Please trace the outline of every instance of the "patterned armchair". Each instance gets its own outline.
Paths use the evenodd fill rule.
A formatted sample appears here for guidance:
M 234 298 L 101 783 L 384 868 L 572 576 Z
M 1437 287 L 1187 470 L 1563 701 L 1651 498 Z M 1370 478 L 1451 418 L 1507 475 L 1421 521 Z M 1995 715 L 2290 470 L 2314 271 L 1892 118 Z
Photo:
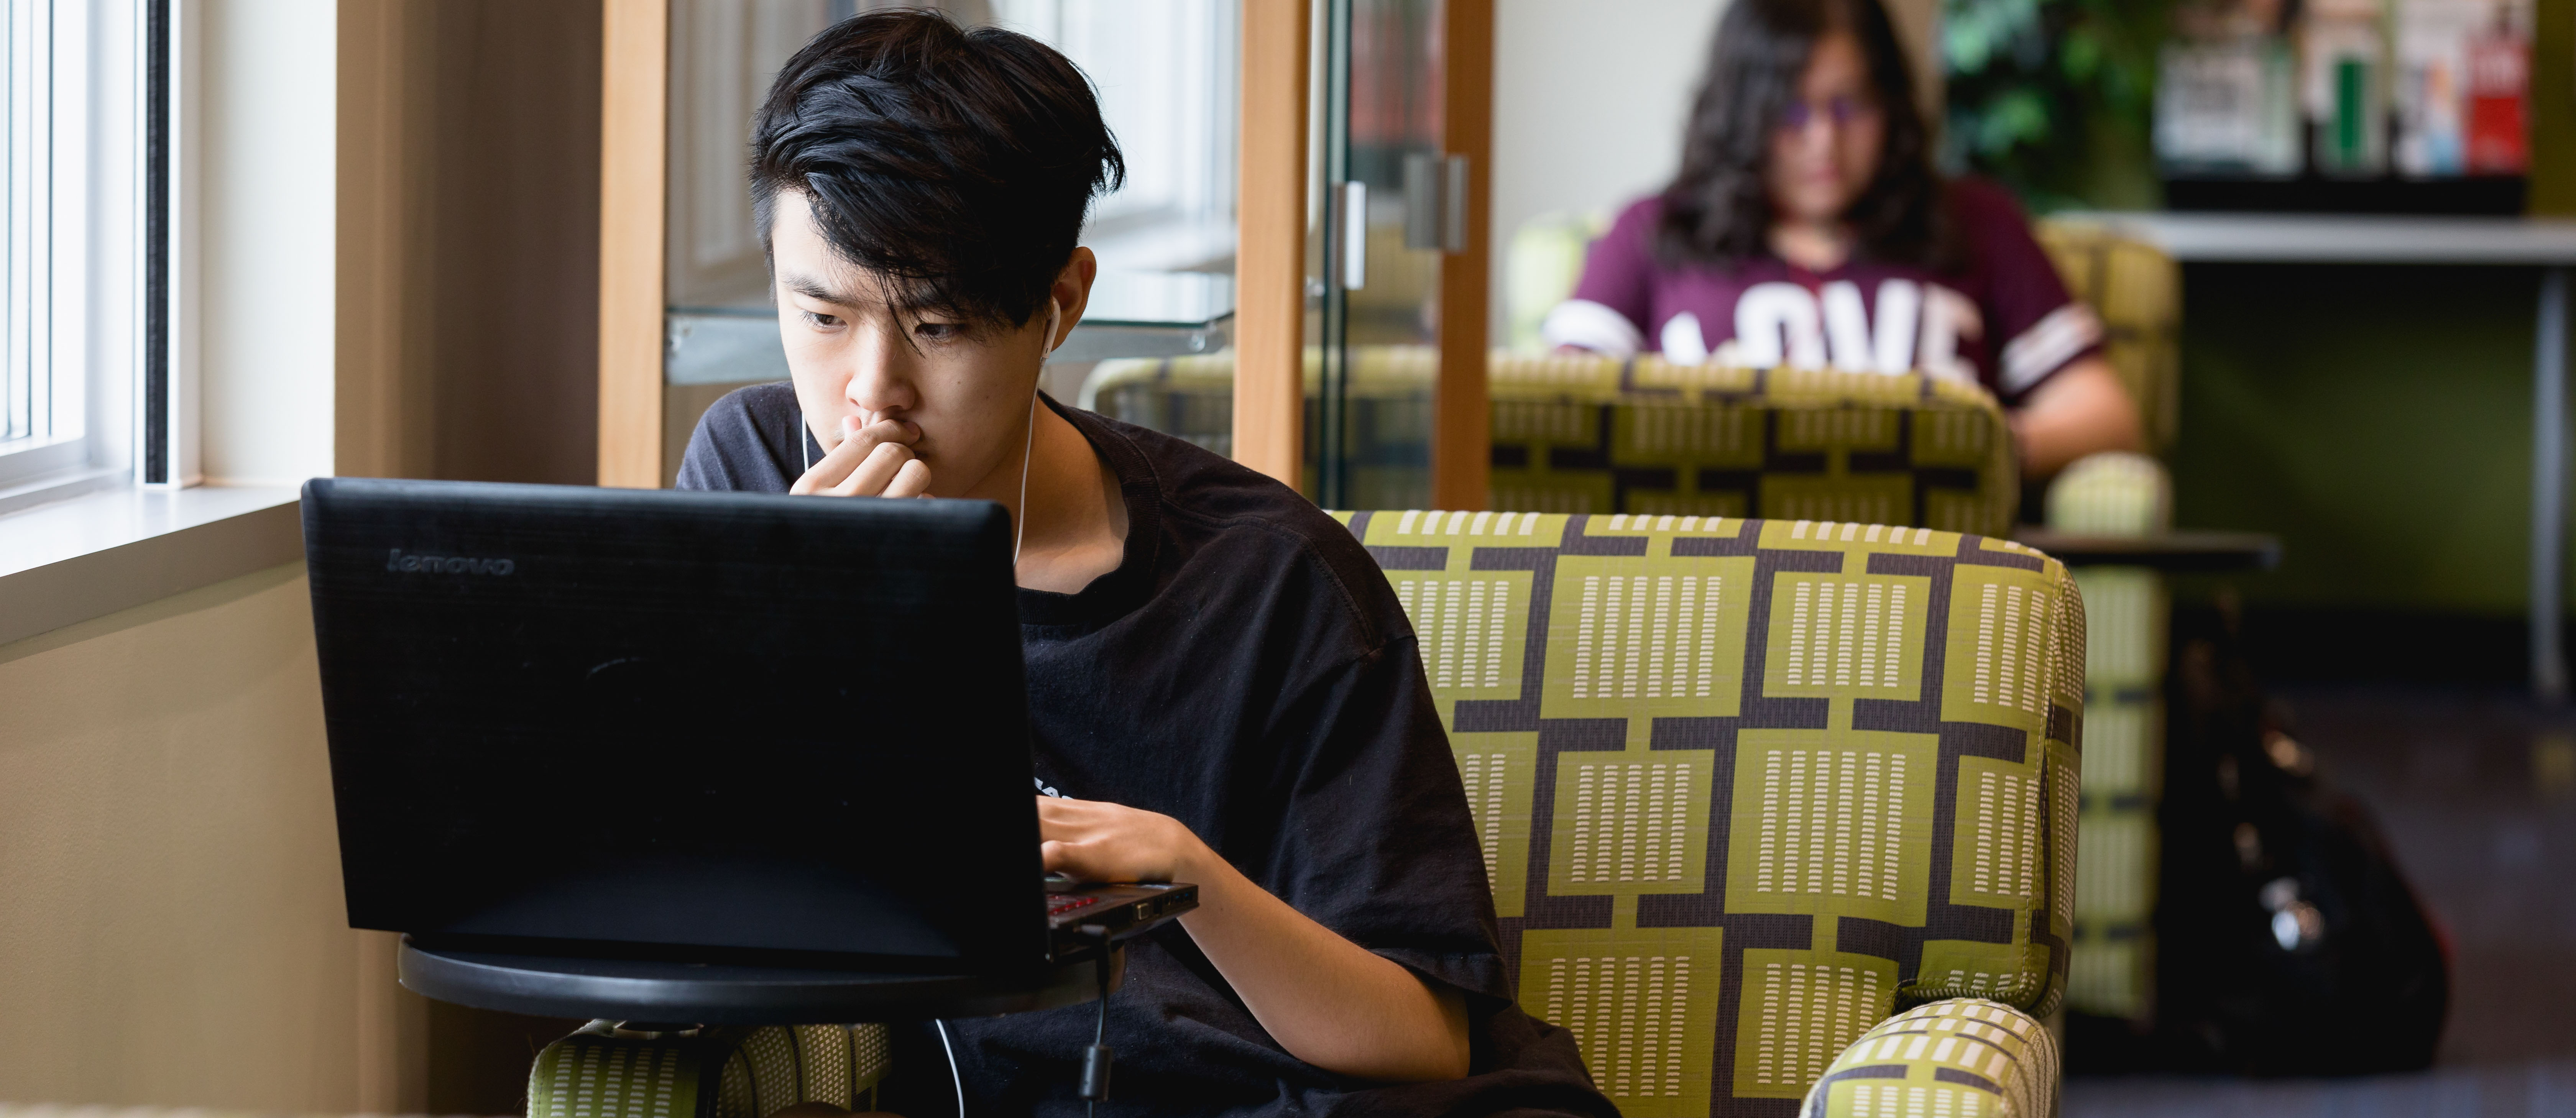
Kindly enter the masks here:
M 1489 507 L 1556 513 L 1636 513 L 1901 523 L 1994 536 L 2008 535 L 2020 497 L 2004 415 L 1989 395 L 1972 386 L 1927 376 L 1670 365 L 1653 355 L 1629 359 L 1496 352 L 1489 359 L 1493 450 Z M 1399 413 L 1427 409 L 1436 356 L 1426 347 L 1363 347 L 1355 351 L 1351 378 L 1353 490 L 1357 502 L 1411 497 L 1397 478 L 1427 460 L 1427 419 Z M 1231 448 L 1232 354 L 1102 362 L 1083 385 L 1080 406 L 1190 439 L 1224 454 Z M 1316 376 L 1320 359 L 1309 353 L 1309 376 Z
M 2163 764 L 2163 700 L 2169 615 L 2164 577 L 2151 569 L 2096 566 L 2076 572 L 2093 619 L 2088 687 L 2093 699 L 2092 776 L 2080 811 L 2088 840 L 2076 909 L 2076 952 L 2069 993 L 2071 1011 L 2134 1021 L 2148 1015 L 2157 959 L 2153 928 L 2160 840 L 2156 822 Z M 2097 219 L 2053 218 L 2035 223 L 2034 231 L 2072 293 L 2092 305 L 2106 325 L 2105 355 L 2140 408 L 2151 450 L 2169 447 L 2178 431 L 2180 270 L 2176 262 L 2152 245 Z M 2095 535 L 2142 535 L 2164 531 L 2171 520 L 2171 486 L 2158 462 L 2142 455 L 2105 454 L 2076 463 L 2061 473 L 2048 492 L 2048 523 L 2059 531 Z
M 2164 762 L 2164 696 L 2170 614 L 2165 577 L 2154 569 L 2088 565 L 2073 571 L 2088 610 L 2089 775 L 2079 812 L 2086 841 L 2075 906 L 2075 954 L 2069 982 L 2068 1009 L 2078 1013 L 2131 1020 L 2144 1019 L 2150 1012 L 2157 954 L 2154 924 L 2161 842 L 2157 818 Z M 2170 525 L 2170 483 L 2158 462 L 2141 454 L 2107 453 L 2084 458 L 2061 473 L 2048 491 L 2047 516 L 2051 529 L 2081 535 L 2132 536 L 2160 533 Z
M 696 1028 L 674 1032 L 630 1032 L 609 1021 L 595 1021 L 542 1049 L 531 1068 L 527 1098 L 527 1118 L 761 1118 L 798 1103 L 822 1103 L 845 1109 L 873 1109 L 874 1091 L 889 1067 L 887 1029 L 880 1024 Z
M 2039 1020 L 2058 1006 L 2069 963 L 2085 648 L 2084 605 L 2061 564 L 2015 543 L 1922 528 L 1714 517 L 1391 511 L 1337 514 L 1375 555 L 1411 617 L 1472 807 L 1522 1005 L 1575 1033 L 1596 1082 L 1629 1116 L 1740 1114 L 2036 1116 L 2055 1112 L 2057 1050 Z

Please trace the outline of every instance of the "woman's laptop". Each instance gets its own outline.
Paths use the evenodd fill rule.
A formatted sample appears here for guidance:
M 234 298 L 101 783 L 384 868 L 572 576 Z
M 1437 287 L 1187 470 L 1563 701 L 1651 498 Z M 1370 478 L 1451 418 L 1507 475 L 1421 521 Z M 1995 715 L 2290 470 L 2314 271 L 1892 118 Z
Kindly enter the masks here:
M 1042 879 L 1008 514 L 992 502 L 845 499 L 366 479 L 317 479 L 304 486 L 302 510 L 350 923 L 438 942 L 560 955 L 638 955 L 698 961 L 763 958 L 936 973 L 1005 973 L 1060 960 L 1105 937 L 1127 936 L 1195 906 L 1194 885 L 1051 885 Z

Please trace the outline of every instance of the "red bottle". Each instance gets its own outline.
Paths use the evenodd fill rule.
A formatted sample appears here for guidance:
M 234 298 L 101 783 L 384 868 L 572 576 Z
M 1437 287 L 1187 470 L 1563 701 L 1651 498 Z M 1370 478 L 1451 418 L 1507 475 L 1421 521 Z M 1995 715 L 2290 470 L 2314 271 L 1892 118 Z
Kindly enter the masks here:
M 2517 175 L 2526 172 L 2528 161 L 2526 106 L 2529 84 L 2529 46 L 2521 37 L 2500 29 L 2470 38 L 2467 47 L 2466 171 L 2471 174 Z

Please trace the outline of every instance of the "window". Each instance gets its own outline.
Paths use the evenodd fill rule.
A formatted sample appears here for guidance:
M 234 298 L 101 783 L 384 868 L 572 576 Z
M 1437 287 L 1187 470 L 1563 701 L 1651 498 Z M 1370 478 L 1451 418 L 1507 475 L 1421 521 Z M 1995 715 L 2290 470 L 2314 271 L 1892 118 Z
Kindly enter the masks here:
M 0 34 L 0 129 L 0 247 L 5 247 L 5 262 L 0 262 L 0 382 L 5 382 L 5 413 L 0 420 L 0 466 L 17 466 L 14 474 L 76 460 L 84 424 L 85 388 L 72 370 L 58 376 L 53 354 L 53 228 L 55 106 L 53 5 L 45 0 L 8 0 Z
M 60 484 L 113 484 L 131 475 L 134 325 L 137 232 L 132 222 L 137 174 L 138 47 L 149 22 L 145 4 L 70 0 L 0 0 L 0 511 L 44 497 L 67 495 Z
M 1097 86 L 1103 114 L 1127 159 L 1127 185 L 1097 202 L 1083 241 L 1099 254 L 1104 271 L 1151 272 L 1188 270 L 1231 272 L 1235 240 L 1237 6 L 1208 0 L 996 0 L 994 22 L 1048 43 L 1070 58 Z

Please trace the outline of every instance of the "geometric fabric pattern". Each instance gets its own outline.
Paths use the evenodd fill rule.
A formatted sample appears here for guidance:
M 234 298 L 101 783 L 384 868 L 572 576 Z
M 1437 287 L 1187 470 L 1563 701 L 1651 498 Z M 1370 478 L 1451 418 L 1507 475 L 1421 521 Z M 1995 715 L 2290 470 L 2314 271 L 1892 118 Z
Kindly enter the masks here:
M 1430 687 L 1460 766 L 1521 1005 L 1573 1033 L 1597 1084 L 1627 1115 L 1789 1115 L 1853 1042 L 1900 1008 L 1964 996 L 2045 1015 L 2065 990 L 2074 920 L 2079 753 L 2084 731 L 2085 607 L 2064 566 L 2019 544 L 1926 528 L 1676 514 L 1397 511 L 1334 513 L 1371 551 L 1411 617 Z
M 1803 1118 L 2044 1118 L 2053 1115 L 2060 1060 L 2053 1036 L 2036 1018 L 2012 1006 L 1981 999 L 1956 999 L 1927 1004 L 1876 1024 L 1821 1071 L 1798 1114 Z
M 1623 360 L 1583 355 L 1496 354 L 1490 363 L 1493 453 L 1489 507 L 1554 512 L 1671 514 L 1914 525 L 1973 534 L 2005 535 L 2018 502 L 2018 479 L 2002 412 L 1976 385 L 1930 376 L 1673 365 L 1652 354 Z
M 1540 512 L 1745 517 L 1912 525 L 1995 537 L 2007 534 L 2020 499 L 2004 414 L 1988 394 L 1973 384 L 1929 376 L 1673 365 L 1652 354 L 1628 359 L 1497 351 L 1488 359 L 1492 458 L 1488 507 Z M 1354 347 L 1346 440 L 1354 496 L 1405 499 L 1405 485 L 1420 486 L 1428 457 L 1423 416 L 1437 363 L 1431 347 Z M 1086 379 L 1080 401 L 1100 413 L 1161 430 L 1224 453 L 1231 441 L 1232 353 L 1103 362 Z M 1309 353 L 1310 377 L 1320 369 L 1320 357 Z M 1308 416 L 1309 435 L 1322 430 L 1317 416 Z
M 2164 683 L 2169 610 L 2163 575 L 2147 568 L 2081 567 L 2073 572 L 2087 604 L 2088 769 L 2078 812 L 2083 835 L 2068 1000 L 2071 1008 L 2100 1016 L 2139 1019 L 2149 1014 L 2156 954 L 2152 926 L 2159 866 L 2157 813 L 2163 764 Z M 2063 469 L 2046 494 L 2050 527 L 2063 533 L 2142 537 L 2169 528 L 2171 488 L 2161 464 L 2144 455 L 2114 452 L 2092 455 Z
M 2156 956 L 2152 925 L 2159 869 L 2157 813 L 2163 764 L 2165 648 L 2169 611 L 2162 574 L 2144 568 L 2084 567 L 2072 571 L 2086 601 L 2088 618 L 2086 773 L 2078 811 L 2084 840 L 2077 879 L 2073 959 L 2069 982 L 2069 1008 L 2101 1016 L 2141 1019 L 2148 1013 Z
M 527 1118 L 761 1118 L 781 1108 L 803 1102 L 821 1102 L 844 1108 L 873 1108 L 874 1090 L 889 1067 L 888 1034 L 883 1024 L 700 1028 L 683 1033 L 631 1033 L 605 1020 L 595 1021 L 542 1049 L 530 1071 Z

